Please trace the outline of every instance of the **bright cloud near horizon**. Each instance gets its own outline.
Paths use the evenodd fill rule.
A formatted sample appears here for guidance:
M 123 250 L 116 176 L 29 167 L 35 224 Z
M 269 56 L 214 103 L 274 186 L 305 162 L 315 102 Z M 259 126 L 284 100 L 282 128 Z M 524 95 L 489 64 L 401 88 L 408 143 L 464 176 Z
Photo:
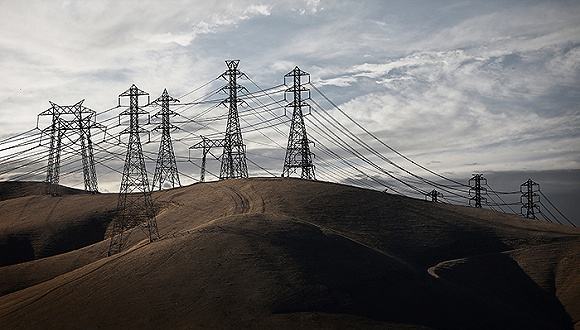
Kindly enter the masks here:
M 219 75 L 224 69 L 224 59 L 241 59 L 240 68 L 263 88 L 280 84 L 283 75 L 297 65 L 311 74 L 311 80 L 354 118 L 396 148 L 437 171 L 462 177 L 474 171 L 508 172 L 580 170 L 580 3 L 576 1 L 327 1 L 321 0 L 287 1 L 13 1 L 0 1 L 0 88 L 0 125 L 3 137 L 35 126 L 36 114 L 48 107 L 48 100 L 69 105 L 86 98 L 86 105 L 98 111 L 117 105 L 117 96 L 133 83 L 157 97 L 165 87 L 175 95 L 180 95 Z M 282 160 L 255 159 L 271 171 L 280 171 Z M 572 180 L 580 184 L 579 172 L 575 171 Z M 268 155 L 267 147 L 256 152 Z M 271 151 L 272 159 L 281 154 Z

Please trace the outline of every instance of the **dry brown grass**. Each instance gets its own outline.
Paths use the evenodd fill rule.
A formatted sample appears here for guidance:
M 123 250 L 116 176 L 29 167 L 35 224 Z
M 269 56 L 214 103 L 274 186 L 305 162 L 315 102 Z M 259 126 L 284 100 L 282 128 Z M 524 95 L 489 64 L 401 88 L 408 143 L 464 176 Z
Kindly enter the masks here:
M 437 204 L 335 184 L 288 179 L 255 179 L 198 184 L 153 194 L 159 209 L 157 220 L 163 239 L 148 245 L 139 229 L 134 229 L 126 251 L 111 257 L 106 256 L 108 229 L 116 207 L 116 194 L 88 195 L 73 191 L 62 197 L 35 196 L 39 188 L 34 183 L 20 184 L 20 190 L 0 198 L 0 306 L 0 325 L 4 328 L 328 328 L 514 328 L 565 329 L 580 324 L 580 231 L 566 227 L 527 221 L 520 218 L 484 210 Z

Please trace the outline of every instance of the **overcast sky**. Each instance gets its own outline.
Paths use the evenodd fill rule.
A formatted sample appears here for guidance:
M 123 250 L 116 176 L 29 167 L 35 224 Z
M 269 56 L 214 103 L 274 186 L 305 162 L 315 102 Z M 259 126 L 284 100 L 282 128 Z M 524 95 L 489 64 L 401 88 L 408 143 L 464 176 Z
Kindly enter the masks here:
M 472 172 L 511 173 L 510 179 L 490 184 L 498 189 L 515 190 L 505 182 L 515 185 L 537 173 L 556 173 L 554 177 L 566 184 L 569 193 L 563 194 L 557 184 L 550 187 L 568 212 L 579 213 L 571 201 L 580 188 L 580 146 L 580 1 L 315 1 L 18 1 L 0 0 L 0 136 L 34 128 L 37 114 L 48 107 L 49 99 L 64 106 L 86 98 L 85 105 L 100 112 L 116 105 L 118 95 L 133 83 L 157 97 L 165 87 L 174 95 L 181 95 L 219 75 L 224 69 L 224 59 L 241 59 L 240 68 L 263 88 L 281 84 L 283 75 L 297 65 L 311 74 L 311 79 L 349 114 L 392 146 L 433 169 L 453 177 L 467 179 Z M 281 171 L 283 151 L 249 142 L 255 162 L 277 173 Z M 116 191 L 119 178 L 100 173 L 103 190 Z M 252 142 L 270 142 L 255 133 Z M 283 137 L 275 137 L 280 144 L 286 144 Z M 177 151 L 187 154 L 186 147 Z

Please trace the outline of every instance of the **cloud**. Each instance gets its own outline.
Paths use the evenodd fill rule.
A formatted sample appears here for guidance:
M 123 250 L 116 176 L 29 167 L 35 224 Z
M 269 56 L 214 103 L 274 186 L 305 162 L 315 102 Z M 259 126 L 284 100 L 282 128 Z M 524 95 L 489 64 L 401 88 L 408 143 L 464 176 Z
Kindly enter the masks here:
M 476 49 L 481 54 L 492 56 L 498 56 L 515 51 L 533 51 L 549 46 L 557 45 L 572 40 L 578 40 L 578 33 L 580 29 L 577 24 L 580 9 L 575 6 L 568 6 L 559 1 L 552 3 L 543 3 L 532 6 L 517 6 L 496 11 L 488 14 L 480 15 L 466 19 L 455 25 L 443 28 L 430 36 L 410 45 L 411 49 L 427 49 L 431 50 L 454 49 Z
M 241 19 L 248 19 L 254 16 L 262 15 L 263 16 L 268 16 L 271 14 L 271 10 L 272 6 L 261 4 L 257 5 L 251 5 L 246 8 L 243 12 L 244 15 L 241 16 Z
M 351 89 L 368 81 L 380 86 L 363 95 L 356 96 L 344 104 L 343 108 L 357 120 L 381 135 L 385 140 L 396 141 L 399 149 L 420 153 L 419 159 L 426 161 L 439 153 L 445 153 L 448 160 L 442 167 L 450 168 L 454 164 L 468 164 L 470 157 L 486 156 L 480 163 L 487 168 L 514 169 L 519 164 L 519 168 L 556 169 L 575 168 L 580 165 L 573 155 L 580 144 L 579 131 L 580 115 L 574 106 L 568 107 L 565 99 L 556 100 L 551 94 L 561 86 L 569 86 L 578 80 L 580 58 L 573 59 L 579 47 L 566 45 L 565 49 L 553 46 L 547 47 L 539 51 L 514 51 L 501 56 L 477 54 L 462 50 L 438 51 L 424 51 L 410 54 L 404 57 L 389 59 L 382 63 L 363 63 L 347 69 L 350 75 L 324 79 L 319 85 L 333 85 L 329 81 L 348 79 Z M 540 106 L 542 101 L 551 98 L 561 104 L 548 110 Z M 455 170 L 470 172 L 474 167 L 456 166 Z M 549 152 L 541 147 L 543 143 L 551 145 Z M 545 150 L 541 156 L 535 151 L 536 147 Z M 430 151 L 423 151 L 428 144 Z M 568 102 L 575 102 L 578 98 L 573 98 Z M 570 132 L 576 132 L 575 136 L 570 136 Z M 555 67 L 554 62 L 563 64 Z
M 335 77 L 337 78 L 326 79 L 322 79 L 315 82 L 317 85 L 324 86 L 348 87 L 349 86 L 356 81 L 356 77 Z
M 204 19 L 194 24 L 190 31 L 175 34 L 171 32 L 166 32 L 162 34 L 152 34 L 147 37 L 146 41 L 156 43 L 174 43 L 184 47 L 190 45 L 191 43 L 197 36 L 205 34 L 216 33 L 220 29 L 233 26 L 243 21 L 251 19 L 258 16 L 270 16 L 272 6 L 259 4 L 261 5 L 250 5 L 248 6 L 240 12 L 234 10 L 224 13 L 210 15 L 209 19 Z

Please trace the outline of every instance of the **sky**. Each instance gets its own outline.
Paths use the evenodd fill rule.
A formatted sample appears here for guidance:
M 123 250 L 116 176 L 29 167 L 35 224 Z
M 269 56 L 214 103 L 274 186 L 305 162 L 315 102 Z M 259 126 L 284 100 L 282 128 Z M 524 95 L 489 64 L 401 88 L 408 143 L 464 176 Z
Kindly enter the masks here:
M 225 70 L 224 59 L 240 59 L 240 69 L 263 89 L 281 84 L 283 75 L 297 65 L 311 74 L 311 81 L 347 113 L 386 143 L 439 173 L 464 181 L 476 172 L 488 173 L 496 190 L 519 190 L 519 184 L 529 177 L 544 179 L 546 193 L 554 197 L 563 210 L 580 221 L 580 212 L 573 202 L 580 193 L 580 1 L 416 1 L 326 1 L 322 0 L 266 1 L 23 1 L 0 0 L 0 138 L 34 128 L 37 114 L 49 107 L 49 100 L 67 106 L 85 98 L 85 105 L 97 111 L 117 106 L 117 96 L 134 83 L 155 98 L 166 88 L 172 95 L 180 96 L 217 77 Z M 254 162 L 276 174 L 281 171 L 284 153 L 272 143 L 285 145 L 285 138 L 269 131 L 248 133 L 248 155 Z M 114 192 L 118 189 L 119 176 L 100 166 L 98 170 L 101 190 Z M 175 152 L 188 158 L 187 144 L 192 145 L 196 140 L 185 140 Z M 82 186 L 82 177 L 73 175 L 63 182 L 73 186 Z M 193 177 L 198 177 L 198 169 L 182 167 Z M 318 99 L 322 107 L 334 114 L 332 107 Z M 153 172 L 154 162 L 148 162 L 148 171 Z M 196 116 L 195 108 L 185 116 Z M 242 81 L 251 90 L 252 82 Z

